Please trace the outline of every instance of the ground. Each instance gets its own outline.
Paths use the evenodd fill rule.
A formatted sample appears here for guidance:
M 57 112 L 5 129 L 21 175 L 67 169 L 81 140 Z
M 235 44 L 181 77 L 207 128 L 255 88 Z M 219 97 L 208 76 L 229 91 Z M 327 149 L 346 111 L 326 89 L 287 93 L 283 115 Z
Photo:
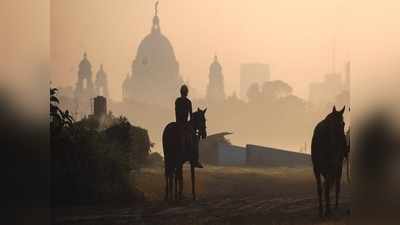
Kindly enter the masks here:
M 185 199 L 180 202 L 163 202 L 164 180 L 162 168 L 152 168 L 144 169 L 134 177 L 139 189 L 145 193 L 146 202 L 122 206 L 82 207 L 55 209 L 53 216 L 53 223 L 62 225 L 71 224 L 87 225 L 91 224 L 100 225 L 132 224 L 145 225 L 201 225 L 205 224 L 216 225 L 249 225 L 253 224 L 280 225 L 309 225 L 348 224 L 350 201 L 348 186 L 343 184 L 343 192 L 339 208 L 334 210 L 332 217 L 320 219 L 318 215 L 315 182 L 310 168 L 252 168 L 222 167 L 207 166 L 206 168 L 197 170 L 197 186 L 198 200 L 191 201 L 189 170 L 185 169 Z

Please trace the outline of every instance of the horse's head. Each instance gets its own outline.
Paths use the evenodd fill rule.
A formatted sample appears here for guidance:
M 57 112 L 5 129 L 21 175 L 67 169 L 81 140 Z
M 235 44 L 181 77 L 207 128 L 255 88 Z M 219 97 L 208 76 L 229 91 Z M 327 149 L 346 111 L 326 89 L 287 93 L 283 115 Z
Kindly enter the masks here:
M 328 123 L 329 135 L 333 143 L 340 145 L 338 146 L 346 145 L 346 141 L 344 131 L 345 123 L 343 117 L 343 116 L 345 109 L 345 105 L 341 110 L 337 111 L 335 106 L 334 106 L 332 111 L 326 118 L 326 119 Z
M 205 114 L 207 110 L 207 108 L 203 110 L 202 111 L 199 107 L 197 110 L 197 111 L 192 114 L 192 125 L 196 132 L 198 132 L 199 136 L 203 139 L 204 139 L 207 137 L 206 126 L 206 121 Z

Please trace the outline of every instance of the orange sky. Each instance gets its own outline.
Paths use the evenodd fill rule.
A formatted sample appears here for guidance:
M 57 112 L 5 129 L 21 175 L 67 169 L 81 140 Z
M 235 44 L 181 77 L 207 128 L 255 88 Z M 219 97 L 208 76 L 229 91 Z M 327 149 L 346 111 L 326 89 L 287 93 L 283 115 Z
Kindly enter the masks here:
M 395 1 L 354 1 L 339 0 L 331 1 L 309 0 L 298 1 L 286 0 L 273 1 L 259 0 L 238 1 L 224 0 L 160 0 L 159 13 L 162 32 L 168 37 L 174 47 L 176 56 L 180 66 L 182 76 L 200 91 L 204 92 L 208 78 L 208 68 L 215 52 L 219 56 L 225 77 L 227 94 L 239 89 L 239 67 L 242 62 L 259 62 L 271 64 L 271 78 L 285 80 L 295 88 L 295 93 L 306 98 L 309 82 L 322 79 L 323 74 L 332 71 L 332 42 L 336 38 L 336 71 L 343 71 L 344 61 L 350 59 L 353 65 L 353 85 L 361 84 L 364 88 L 373 77 L 378 77 L 383 73 L 392 78 L 399 72 L 400 52 L 400 4 Z M 111 96 L 116 99 L 121 99 L 121 82 L 129 71 L 140 41 L 150 32 L 152 18 L 154 14 L 154 0 L 53 0 L 51 4 L 51 40 L 52 80 L 57 85 L 73 85 L 77 78 L 77 66 L 82 56 L 83 51 L 87 51 L 95 72 L 102 62 L 109 76 Z

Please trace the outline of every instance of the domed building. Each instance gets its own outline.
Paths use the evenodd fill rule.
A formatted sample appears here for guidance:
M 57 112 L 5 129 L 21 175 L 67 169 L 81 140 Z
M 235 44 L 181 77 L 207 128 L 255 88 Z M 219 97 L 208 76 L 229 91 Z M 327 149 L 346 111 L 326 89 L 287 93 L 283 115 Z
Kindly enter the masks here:
M 76 84 L 75 93 L 75 97 L 78 98 L 86 98 L 88 99 L 93 97 L 95 93 L 94 92 L 93 82 L 92 77 L 92 68 L 91 64 L 88 59 L 87 56 L 86 52 L 85 52 L 81 61 L 79 65 L 78 74 L 78 80 Z
M 179 72 L 179 65 L 176 59 L 173 47 L 168 39 L 161 33 L 160 24 L 160 20 L 158 16 L 158 1 L 155 6 L 155 17 L 154 15 L 151 31 L 141 42 L 137 50 L 136 56 L 132 63 L 131 76 L 127 76 L 122 86 L 124 101 L 136 101 L 161 105 L 168 105 L 173 104 L 174 99 L 179 93 L 179 87 L 183 82 Z
M 91 100 L 96 94 L 95 86 L 93 80 L 92 75 L 92 66 L 85 51 L 83 58 L 79 64 L 78 71 L 78 77 L 73 94 L 73 104 L 70 108 L 74 111 L 74 115 L 75 119 L 81 118 L 85 115 L 91 114 Z
M 209 103 L 219 103 L 224 101 L 225 100 L 224 79 L 222 72 L 222 67 L 218 60 L 217 56 L 214 56 L 214 60 L 212 64 L 210 65 L 209 74 L 209 82 L 207 87 L 206 98 Z
M 109 98 L 108 85 L 107 76 L 106 71 L 105 73 L 102 63 L 96 75 L 95 87 L 97 96 L 103 96 L 107 98 Z

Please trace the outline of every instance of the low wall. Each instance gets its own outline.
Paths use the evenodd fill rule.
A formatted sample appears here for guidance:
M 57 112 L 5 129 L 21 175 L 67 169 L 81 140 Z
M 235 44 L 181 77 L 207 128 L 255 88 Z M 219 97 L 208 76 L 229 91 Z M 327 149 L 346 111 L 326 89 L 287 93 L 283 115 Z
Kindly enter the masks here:
M 223 144 L 218 144 L 218 164 L 221 165 L 229 166 L 234 165 L 246 165 L 247 157 L 246 150 L 247 149 L 242 147 L 238 146 Z
M 311 166 L 311 156 L 307 154 L 272 148 L 254 145 L 246 145 L 246 147 L 242 147 L 238 146 L 223 144 L 218 144 L 217 151 L 217 164 L 223 166 L 241 166 L 245 165 L 256 166 L 281 167 L 298 167 Z
M 250 165 L 281 166 L 294 167 L 311 166 L 311 159 L 310 155 L 305 154 L 301 153 L 278 149 L 260 146 L 254 145 L 246 145 L 247 155 L 247 164 Z

